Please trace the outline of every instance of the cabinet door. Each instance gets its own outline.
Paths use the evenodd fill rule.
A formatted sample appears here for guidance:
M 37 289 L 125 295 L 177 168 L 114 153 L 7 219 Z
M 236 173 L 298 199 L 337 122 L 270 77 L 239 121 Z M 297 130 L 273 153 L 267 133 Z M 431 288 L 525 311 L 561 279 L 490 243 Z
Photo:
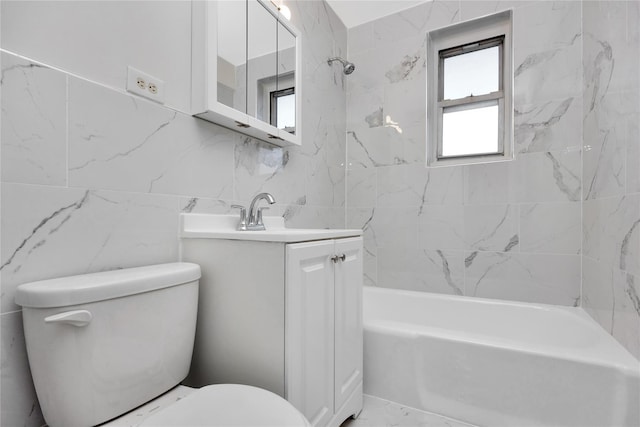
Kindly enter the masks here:
M 315 426 L 325 426 L 334 414 L 334 270 L 331 258 L 334 254 L 334 241 L 325 241 L 287 245 L 286 284 L 286 365 L 287 399 Z
M 335 263 L 335 404 L 336 412 L 340 408 L 363 379 L 363 336 L 362 313 L 362 276 L 363 272 L 362 257 L 362 238 L 352 238 L 336 240 L 335 251 L 338 256 L 345 255 L 344 260 Z

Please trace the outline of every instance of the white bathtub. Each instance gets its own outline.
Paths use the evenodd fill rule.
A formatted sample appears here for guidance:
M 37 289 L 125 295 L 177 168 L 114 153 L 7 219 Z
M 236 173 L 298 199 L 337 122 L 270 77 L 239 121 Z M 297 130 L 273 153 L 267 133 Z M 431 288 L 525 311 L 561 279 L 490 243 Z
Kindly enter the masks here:
M 640 426 L 640 363 L 608 334 L 581 309 L 555 306 L 521 303 L 365 287 L 364 296 L 364 390 L 367 394 L 482 426 Z

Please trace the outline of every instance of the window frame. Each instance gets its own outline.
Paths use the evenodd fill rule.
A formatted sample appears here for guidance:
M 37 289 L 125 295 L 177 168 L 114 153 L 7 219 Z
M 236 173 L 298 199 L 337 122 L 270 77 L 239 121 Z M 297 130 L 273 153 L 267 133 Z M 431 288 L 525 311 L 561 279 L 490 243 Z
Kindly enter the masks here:
M 275 127 L 277 127 L 277 116 L 278 112 L 277 103 L 277 99 L 284 96 L 295 95 L 295 86 L 282 89 L 275 90 L 269 92 L 270 103 L 270 107 L 269 111 L 270 117 L 270 124 Z M 295 103 L 295 96 L 294 101 Z
M 513 159 L 513 97 L 512 10 L 457 24 L 429 32 L 427 36 L 427 162 L 427 166 L 445 166 L 463 164 L 483 163 Z M 478 108 L 483 104 L 496 105 L 496 100 L 498 107 L 498 152 L 447 156 L 442 155 L 443 112 Z M 498 91 L 487 94 L 444 101 L 444 59 L 488 48 L 501 45 L 499 52 L 499 82 Z

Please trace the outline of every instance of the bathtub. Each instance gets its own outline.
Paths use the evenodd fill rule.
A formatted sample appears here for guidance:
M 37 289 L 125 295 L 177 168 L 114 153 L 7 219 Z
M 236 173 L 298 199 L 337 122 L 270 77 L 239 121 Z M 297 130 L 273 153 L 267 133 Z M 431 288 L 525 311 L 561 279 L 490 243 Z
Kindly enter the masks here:
M 480 426 L 640 426 L 640 363 L 608 334 L 580 308 L 521 303 L 365 287 L 363 307 L 364 315 L 364 393 Z

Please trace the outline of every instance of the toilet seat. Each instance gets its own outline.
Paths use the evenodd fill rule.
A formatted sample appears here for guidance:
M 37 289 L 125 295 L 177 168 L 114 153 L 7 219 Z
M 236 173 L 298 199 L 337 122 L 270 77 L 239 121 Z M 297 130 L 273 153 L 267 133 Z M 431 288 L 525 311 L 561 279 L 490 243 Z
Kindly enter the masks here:
M 260 388 L 244 385 L 228 384 L 206 386 L 195 391 L 184 398 L 152 415 L 139 425 L 148 427 L 155 426 L 262 426 L 295 426 L 302 427 L 310 425 L 303 415 L 288 402 L 276 394 Z

